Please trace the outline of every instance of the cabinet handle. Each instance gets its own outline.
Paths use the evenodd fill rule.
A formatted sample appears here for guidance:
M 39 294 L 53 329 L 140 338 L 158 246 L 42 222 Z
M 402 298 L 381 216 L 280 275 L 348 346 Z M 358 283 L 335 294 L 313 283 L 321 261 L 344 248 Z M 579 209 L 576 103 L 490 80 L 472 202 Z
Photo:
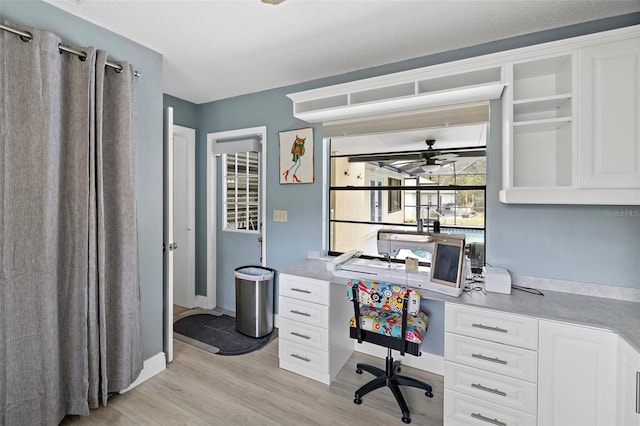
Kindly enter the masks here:
M 294 291 L 307 294 L 311 294 L 312 292 L 308 290 L 296 288 L 292 288 L 291 291 Z
M 484 416 L 479 413 L 471 413 L 471 417 L 499 426 L 507 426 L 507 424 L 496 419 L 492 419 Z
M 477 328 L 479 328 L 487 330 L 505 333 L 509 332 L 508 331 L 508 330 L 497 327 L 493 327 L 484 325 L 479 323 L 474 323 L 473 322 L 472 327 Z
M 310 314 L 305 312 L 301 312 L 296 310 L 290 310 L 291 313 L 304 316 L 306 317 L 310 317 L 312 315 Z
M 496 357 L 497 358 L 492 358 L 485 356 L 481 354 L 473 354 L 471 355 L 474 359 L 475 358 L 496 363 L 506 365 L 507 363 L 507 361 L 502 360 Z
M 311 361 L 310 359 L 297 354 L 292 354 L 289 356 L 296 358 L 305 362 L 309 362 Z
M 636 413 L 640 415 L 640 371 L 636 373 Z
M 505 397 L 508 395 L 504 392 L 496 388 L 492 389 L 484 386 L 480 384 L 471 384 L 471 387 L 488 392 L 499 395 Z
M 291 335 L 298 337 L 303 338 L 308 340 L 312 338 L 310 336 L 295 332 L 290 332 Z

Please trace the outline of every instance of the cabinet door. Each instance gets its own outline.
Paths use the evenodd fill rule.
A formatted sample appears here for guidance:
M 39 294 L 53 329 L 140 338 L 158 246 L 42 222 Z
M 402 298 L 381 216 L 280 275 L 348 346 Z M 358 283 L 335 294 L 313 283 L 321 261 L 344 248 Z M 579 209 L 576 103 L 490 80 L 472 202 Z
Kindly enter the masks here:
M 630 39 L 586 47 L 579 50 L 579 110 L 578 151 L 579 188 L 610 189 L 629 189 L 640 188 L 640 38 Z
M 618 388 L 617 403 L 618 425 L 635 426 L 640 426 L 640 354 L 621 338 L 619 338 L 618 353 Z
M 539 321 L 539 338 L 538 417 L 540 425 L 574 425 L 579 426 L 616 424 L 616 366 L 617 336 L 612 333 L 594 329 L 547 321 Z

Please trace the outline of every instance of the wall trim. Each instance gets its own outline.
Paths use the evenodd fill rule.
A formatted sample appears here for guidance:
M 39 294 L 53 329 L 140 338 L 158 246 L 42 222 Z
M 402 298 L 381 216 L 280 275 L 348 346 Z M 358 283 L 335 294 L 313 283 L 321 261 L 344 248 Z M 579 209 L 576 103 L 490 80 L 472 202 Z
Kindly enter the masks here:
M 207 296 L 197 295 L 195 297 L 195 306 L 198 308 L 208 309 L 209 310 L 215 308 L 215 306 L 211 306 L 209 302 L 209 298 Z
M 118 393 L 122 394 L 125 393 L 136 387 L 154 376 L 159 373 L 166 369 L 166 357 L 164 352 L 160 352 L 144 361 L 143 368 L 137 378 L 130 386 L 123 390 Z

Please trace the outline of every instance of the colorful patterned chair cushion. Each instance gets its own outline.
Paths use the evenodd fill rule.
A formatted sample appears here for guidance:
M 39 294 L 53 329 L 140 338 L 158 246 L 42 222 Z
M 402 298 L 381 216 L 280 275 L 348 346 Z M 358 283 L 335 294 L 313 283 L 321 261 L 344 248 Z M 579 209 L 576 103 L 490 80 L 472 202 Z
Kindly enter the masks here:
M 373 281 L 349 280 L 348 285 L 349 298 L 352 299 L 352 285 L 358 285 L 358 295 L 360 306 L 360 323 L 361 329 L 401 339 L 402 323 L 402 308 L 405 293 L 407 288 L 393 284 Z M 406 340 L 410 342 L 421 343 L 424 337 L 428 323 L 428 315 L 420 309 L 420 294 L 418 290 L 409 289 L 409 299 Z M 356 327 L 355 317 L 351 317 L 350 327 Z

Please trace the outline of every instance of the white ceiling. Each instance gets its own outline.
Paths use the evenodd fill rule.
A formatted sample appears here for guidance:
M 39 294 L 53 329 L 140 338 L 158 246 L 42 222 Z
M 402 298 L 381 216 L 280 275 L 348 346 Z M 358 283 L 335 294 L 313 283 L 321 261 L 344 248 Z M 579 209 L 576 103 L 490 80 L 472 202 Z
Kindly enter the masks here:
M 259 0 L 127 0 L 44 0 L 53 5 L 159 52 L 164 55 L 164 92 L 197 104 L 288 85 L 423 56 L 435 53 L 592 20 L 640 11 L 640 1 L 634 0 L 288 0 L 276 6 L 263 3 Z M 113 58 L 130 61 L 135 64 L 135 58 Z

